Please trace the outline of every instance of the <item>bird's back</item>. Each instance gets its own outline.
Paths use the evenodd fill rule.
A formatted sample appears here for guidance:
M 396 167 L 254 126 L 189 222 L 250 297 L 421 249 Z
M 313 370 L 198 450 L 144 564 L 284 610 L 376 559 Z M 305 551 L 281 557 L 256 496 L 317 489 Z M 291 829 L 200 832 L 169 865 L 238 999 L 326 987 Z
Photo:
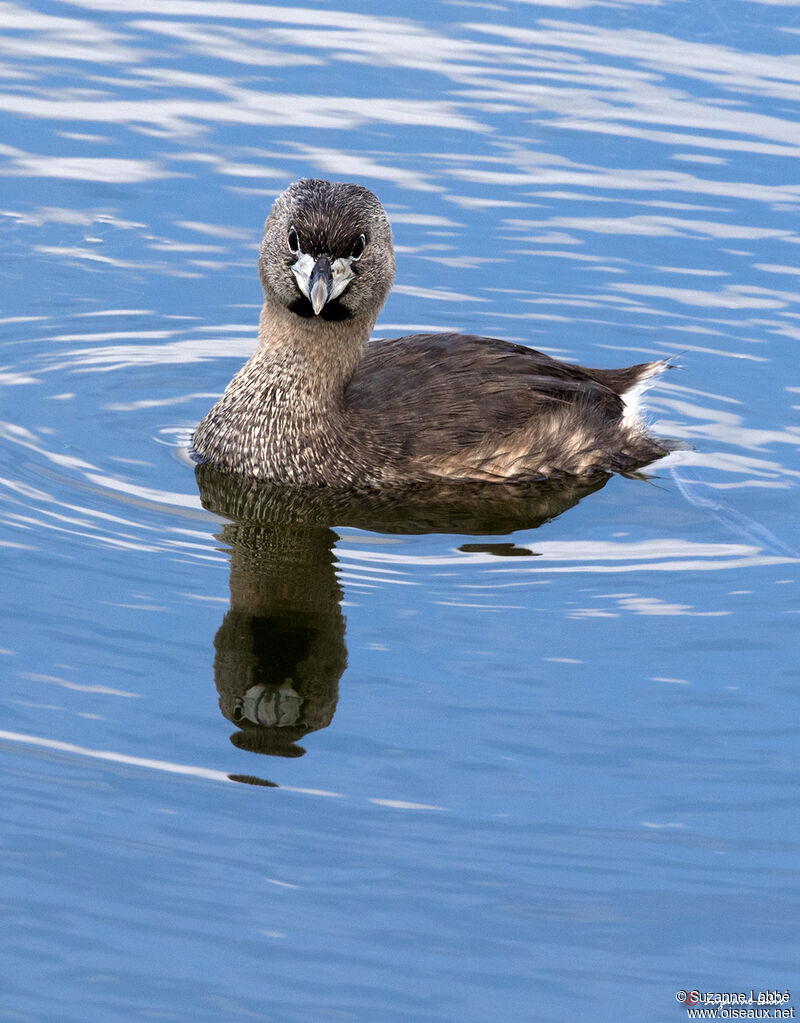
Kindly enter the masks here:
M 595 471 L 629 471 L 662 456 L 667 452 L 625 417 L 626 405 L 621 395 L 658 371 L 659 364 L 644 364 L 619 370 L 593 370 L 560 362 L 538 351 L 495 339 L 456 334 L 424 334 L 370 343 L 345 393 L 345 413 L 354 435 L 383 453 L 389 472 L 394 462 L 399 473 L 457 480 L 528 479 L 562 473 L 575 475 Z

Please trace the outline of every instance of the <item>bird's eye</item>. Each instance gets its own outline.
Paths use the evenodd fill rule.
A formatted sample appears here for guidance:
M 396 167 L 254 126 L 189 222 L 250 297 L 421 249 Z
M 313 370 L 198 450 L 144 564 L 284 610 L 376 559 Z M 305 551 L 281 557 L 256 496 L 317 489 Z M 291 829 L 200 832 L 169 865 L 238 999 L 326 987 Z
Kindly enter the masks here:
M 357 261 L 361 258 L 366 246 L 366 236 L 362 233 L 354 244 L 351 255 L 351 260 Z
M 299 236 L 294 226 L 289 227 L 287 239 L 288 247 L 291 253 L 295 255 L 299 254 L 300 250 Z

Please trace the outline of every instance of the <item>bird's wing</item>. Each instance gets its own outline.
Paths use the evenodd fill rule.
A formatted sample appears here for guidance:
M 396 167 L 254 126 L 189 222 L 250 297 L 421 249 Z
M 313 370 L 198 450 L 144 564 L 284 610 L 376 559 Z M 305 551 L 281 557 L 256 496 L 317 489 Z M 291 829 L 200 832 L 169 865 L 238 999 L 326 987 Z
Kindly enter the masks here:
M 495 339 L 456 334 L 425 334 L 369 343 L 364 357 L 344 396 L 353 424 L 371 434 L 382 446 L 414 458 L 458 453 L 489 440 L 515 434 L 542 418 L 572 417 L 577 409 L 592 409 L 592 417 L 603 423 L 617 423 L 625 407 L 617 394 L 580 367 L 559 362 L 538 351 Z

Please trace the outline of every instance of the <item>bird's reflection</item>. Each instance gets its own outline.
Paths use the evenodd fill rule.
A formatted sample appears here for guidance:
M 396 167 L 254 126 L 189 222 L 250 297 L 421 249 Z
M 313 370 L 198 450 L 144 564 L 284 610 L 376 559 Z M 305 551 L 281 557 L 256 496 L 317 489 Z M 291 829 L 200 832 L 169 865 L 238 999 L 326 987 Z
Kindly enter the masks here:
M 508 487 L 500 484 L 427 488 L 401 493 L 384 492 L 360 494 L 280 487 L 221 473 L 203 464 L 195 470 L 204 507 L 228 520 L 219 536 L 230 552 L 230 607 L 215 637 L 215 678 L 222 714 L 240 729 L 230 737 L 236 746 L 255 752 L 293 758 L 306 752 L 298 743 L 308 733 L 329 726 L 336 710 L 339 681 L 346 667 L 345 622 L 341 609 L 342 591 L 335 572 L 335 526 L 349 526 L 393 534 L 447 533 L 486 537 L 539 526 L 576 504 L 581 498 L 603 486 L 609 476 Z M 530 555 L 530 551 L 511 542 L 466 543 L 463 549 L 505 556 Z

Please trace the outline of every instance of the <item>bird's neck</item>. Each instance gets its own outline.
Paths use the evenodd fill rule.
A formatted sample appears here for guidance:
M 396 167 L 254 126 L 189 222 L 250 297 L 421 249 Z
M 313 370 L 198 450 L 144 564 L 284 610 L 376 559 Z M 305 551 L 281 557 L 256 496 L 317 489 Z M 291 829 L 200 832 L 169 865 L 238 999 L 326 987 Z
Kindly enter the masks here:
M 251 359 L 249 378 L 259 380 L 262 386 L 269 391 L 275 411 L 283 410 L 296 417 L 325 417 L 341 408 L 345 389 L 360 361 L 375 320 L 357 318 L 340 321 L 327 321 L 317 317 L 301 317 L 285 308 L 266 301 L 263 307 L 259 321 L 258 347 Z

